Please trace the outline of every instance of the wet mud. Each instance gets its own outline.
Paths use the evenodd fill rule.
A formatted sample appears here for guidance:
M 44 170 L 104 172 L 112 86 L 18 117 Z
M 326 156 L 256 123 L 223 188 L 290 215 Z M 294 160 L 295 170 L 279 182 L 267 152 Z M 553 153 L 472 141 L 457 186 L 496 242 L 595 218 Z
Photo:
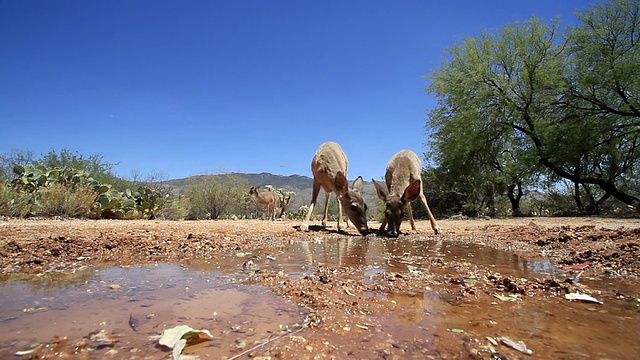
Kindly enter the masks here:
M 353 358 L 513 359 L 529 357 L 567 359 L 602 358 L 631 359 L 640 353 L 640 288 L 638 284 L 640 221 L 591 218 L 442 221 L 443 235 L 433 235 L 427 222 L 418 222 L 418 230 L 393 239 L 375 233 L 361 238 L 353 228 L 343 235 L 330 227 L 299 233 L 296 222 L 236 221 L 180 222 L 56 221 L 0 221 L 0 358 L 170 359 L 171 350 L 158 344 L 158 336 L 166 329 L 179 325 L 209 330 L 214 338 L 182 351 L 203 358 Z M 591 300 L 567 300 L 567 294 L 589 295 Z

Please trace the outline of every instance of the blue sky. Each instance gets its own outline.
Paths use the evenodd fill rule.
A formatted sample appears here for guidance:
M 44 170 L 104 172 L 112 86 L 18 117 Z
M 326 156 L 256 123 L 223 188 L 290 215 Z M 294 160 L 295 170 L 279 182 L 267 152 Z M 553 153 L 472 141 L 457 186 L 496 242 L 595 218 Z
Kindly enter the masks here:
M 526 21 L 534 15 L 546 20 L 559 16 L 563 26 L 577 22 L 574 15 L 597 1 L 572 0 L 396 1 L 362 0 L 331 1 L 209 0 L 170 1 L 124 0 L 0 0 L 0 154 L 16 149 L 32 150 L 37 156 L 52 150 L 69 149 L 85 155 L 102 154 L 107 162 L 118 164 L 114 171 L 119 175 L 162 173 L 167 180 L 205 173 L 234 172 L 312 175 L 309 164 L 317 147 L 327 139 L 340 143 L 349 159 L 348 177 L 382 178 L 388 159 L 399 150 L 410 149 L 421 155 L 425 152 L 425 113 L 435 105 L 435 99 L 424 90 L 429 81 L 424 77 L 439 67 L 447 48 L 482 31 L 498 31 L 503 25 Z

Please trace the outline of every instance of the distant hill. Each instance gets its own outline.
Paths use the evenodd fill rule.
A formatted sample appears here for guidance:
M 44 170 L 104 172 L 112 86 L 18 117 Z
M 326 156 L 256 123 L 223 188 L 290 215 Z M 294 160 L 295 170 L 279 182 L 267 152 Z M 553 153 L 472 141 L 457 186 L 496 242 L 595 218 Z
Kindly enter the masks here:
M 228 173 L 247 180 L 250 186 L 259 186 L 263 190 L 265 185 L 270 185 L 277 189 L 282 189 L 286 191 L 292 191 L 297 194 L 292 200 L 288 209 L 295 212 L 301 205 L 309 205 L 311 200 L 313 184 L 313 179 L 307 176 L 295 175 L 284 176 L 264 172 L 259 174 L 253 173 Z M 171 188 L 174 193 L 179 193 L 184 191 L 188 186 L 204 179 L 207 175 L 196 175 L 191 177 L 164 181 L 161 183 Z M 378 199 L 373 183 L 365 181 L 364 192 L 363 196 L 369 207 L 376 206 Z M 321 189 L 318 199 L 318 206 L 324 206 L 324 193 Z M 322 210 L 315 209 L 313 213 L 320 214 Z M 226 174 L 214 175 L 215 176 L 225 176 Z M 350 183 L 354 180 L 351 178 Z
M 297 175 L 290 175 L 288 176 L 271 174 L 264 172 L 259 174 L 251 173 L 239 173 L 215 174 L 212 176 L 221 177 L 228 175 L 233 175 L 246 180 L 252 186 L 259 186 L 264 188 L 264 185 L 271 185 L 277 189 L 283 189 L 289 191 L 299 191 L 303 189 L 312 189 L 313 183 L 313 179 L 305 176 Z M 180 191 L 192 184 L 197 183 L 209 175 L 197 175 L 186 178 L 176 179 L 164 181 L 161 183 L 170 187 L 175 191 Z

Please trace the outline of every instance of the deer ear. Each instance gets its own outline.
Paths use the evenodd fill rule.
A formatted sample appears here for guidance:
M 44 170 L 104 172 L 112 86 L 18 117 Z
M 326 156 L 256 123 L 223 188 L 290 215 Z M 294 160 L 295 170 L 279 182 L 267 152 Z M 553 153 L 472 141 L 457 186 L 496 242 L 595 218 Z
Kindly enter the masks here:
M 402 196 L 401 201 L 404 203 L 409 203 L 416 199 L 418 196 L 420 192 L 421 188 L 421 182 L 420 180 L 416 180 L 407 187 L 404 192 Z
M 343 194 L 347 192 L 348 190 L 348 182 L 343 172 L 339 171 L 338 173 L 337 171 L 336 177 L 334 183 L 335 187 L 338 192 L 338 193 Z
M 386 202 L 386 199 L 388 195 L 388 193 L 387 189 L 380 185 L 379 183 L 372 179 L 373 182 L 376 189 L 377 194 L 380 199 Z
M 352 185 L 352 189 L 355 191 L 359 192 L 363 192 L 362 191 L 364 187 L 364 181 L 362 177 L 363 176 L 357 176 L 359 177 L 355 179 Z

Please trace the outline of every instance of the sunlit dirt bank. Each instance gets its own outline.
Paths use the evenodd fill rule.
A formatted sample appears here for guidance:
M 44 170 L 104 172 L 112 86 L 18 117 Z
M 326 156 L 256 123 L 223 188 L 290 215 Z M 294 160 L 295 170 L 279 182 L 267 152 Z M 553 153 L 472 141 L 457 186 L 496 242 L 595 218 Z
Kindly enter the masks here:
M 248 220 L 226 221 L 132 221 L 0 220 L 0 358 L 167 359 L 173 350 L 158 343 L 163 331 L 181 325 L 208 330 L 213 338 L 185 348 L 181 353 L 204 358 L 396 358 L 477 359 L 537 357 L 563 359 L 606 358 L 631 359 L 640 353 L 640 284 L 640 220 L 592 218 L 525 218 L 521 219 L 445 220 L 438 222 L 445 234 L 434 236 L 428 221 L 417 222 L 418 231 L 409 231 L 409 223 L 403 223 L 404 235 L 393 239 L 374 233 L 362 238 L 352 227 L 345 235 L 335 231 L 335 222 L 300 233 L 297 222 Z

